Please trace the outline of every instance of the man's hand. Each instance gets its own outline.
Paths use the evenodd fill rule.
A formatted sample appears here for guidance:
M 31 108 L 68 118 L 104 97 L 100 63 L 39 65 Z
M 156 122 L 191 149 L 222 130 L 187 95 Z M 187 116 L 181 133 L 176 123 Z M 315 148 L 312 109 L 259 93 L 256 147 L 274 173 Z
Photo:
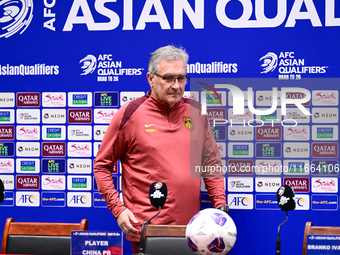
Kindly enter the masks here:
M 125 210 L 121 212 L 117 219 L 117 222 L 119 226 L 125 234 L 130 235 L 138 235 L 139 233 L 139 231 L 135 228 L 132 226 L 131 222 L 136 224 L 139 223 L 137 219 L 136 219 L 134 215 L 129 209 L 125 209 Z

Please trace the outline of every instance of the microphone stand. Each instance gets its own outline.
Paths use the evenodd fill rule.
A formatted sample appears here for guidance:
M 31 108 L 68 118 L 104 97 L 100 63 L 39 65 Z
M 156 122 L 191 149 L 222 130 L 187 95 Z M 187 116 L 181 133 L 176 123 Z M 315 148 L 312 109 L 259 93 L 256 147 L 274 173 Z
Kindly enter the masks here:
M 146 231 L 145 226 L 154 218 L 161 212 L 161 206 L 159 206 L 159 210 L 157 214 L 155 214 L 152 218 L 148 220 L 143 222 L 141 230 L 140 242 L 139 253 L 140 255 L 144 254 L 145 244 L 145 233 Z
M 280 255 L 280 229 L 283 224 L 287 222 L 288 218 L 288 211 L 286 211 L 286 217 L 285 221 L 282 222 L 278 227 L 278 234 L 276 242 L 276 255 Z

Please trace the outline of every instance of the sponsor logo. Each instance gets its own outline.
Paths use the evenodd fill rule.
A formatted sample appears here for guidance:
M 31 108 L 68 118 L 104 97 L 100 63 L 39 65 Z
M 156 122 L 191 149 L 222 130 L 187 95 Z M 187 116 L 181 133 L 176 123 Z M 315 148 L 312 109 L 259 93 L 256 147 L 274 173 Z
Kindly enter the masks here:
M 106 126 L 102 125 L 95 125 L 93 130 L 94 132 L 94 140 L 102 140 L 105 134 L 108 127 L 106 124 Z
M 309 210 L 310 206 L 309 207 L 310 201 L 309 195 L 307 195 L 295 194 L 296 210 Z
M 22 206 L 35 207 L 39 207 L 40 203 L 40 193 L 38 192 L 16 192 L 16 206 Z
M 312 157 L 317 158 L 337 158 L 338 156 L 338 143 L 312 143 Z
M 12 157 L 14 156 L 14 143 L 10 142 L 8 143 L 0 143 L 0 156 L 5 156 L 5 157 L 9 156 Z
M 65 126 L 47 126 L 43 125 L 42 128 L 42 139 L 45 140 L 65 140 L 66 138 Z
M 259 61 L 262 61 L 261 68 L 262 66 L 263 70 L 260 74 L 265 73 L 273 72 L 277 66 L 278 62 L 278 58 L 276 54 L 272 52 L 268 52 L 267 54 L 262 57 L 261 57 Z
M 256 202 L 255 206 L 256 210 L 278 210 L 280 209 L 277 202 L 276 195 L 266 194 L 257 194 L 255 197 Z
M 13 190 L 14 188 L 14 176 L 12 175 L 0 175 L 0 179 L 2 180 L 5 190 Z
M 231 157 L 253 157 L 253 144 L 251 143 L 228 143 L 228 156 Z
M 309 140 L 310 138 L 310 126 L 306 125 L 297 125 L 293 127 L 284 127 L 284 140 L 290 140 L 294 141 L 299 140 Z
M 306 105 L 306 106 L 310 105 L 310 101 L 308 101 L 304 99 L 308 96 L 305 93 L 301 92 L 286 92 L 286 99 L 288 99 L 292 102 L 293 100 L 304 101 L 302 104 L 302 105 Z M 286 104 L 289 105 L 295 105 L 293 104 Z
M 216 126 L 214 127 L 210 127 L 214 137 L 216 141 L 219 141 L 226 140 L 226 126 Z
M 310 168 L 309 170 L 310 165 L 309 164 L 309 160 L 284 160 L 284 174 L 287 175 L 308 175 Z
M 81 66 L 82 72 L 80 75 L 90 75 L 96 71 L 97 75 L 97 82 L 115 82 L 119 81 L 119 77 L 126 76 L 137 76 L 142 75 L 143 68 L 129 68 L 123 67 L 123 61 L 114 59 L 113 54 L 99 54 L 98 57 L 93 55 L 89 54 L 78 62 L 83 65 Z
M 91 207 L 92 203 L 91 194 L 90 192 L 68 192 L 67 195 L 67 206 L 72 207 Z
M 65 142 L 43 142 L 42 145 L 42 156 L 45 157 L 64 157 L 66 154 L 66 146 Z
M 231 192 L 253 192 L 254 187 L 253 186 L 253 178 L 249 177 L 230 177 L 227 179 L 228 185 L 228 191 Z
M 105 199 L 97 192 L 94 192 L 93 195 L 93 206 L 96 208 L 105 208 L 107 207 L 107 203 Z
M 294 191 L 295 192 L 301 192 L 306 193 L 310 191 L 309 177 L 303 178 L 297 178 L 285 177 L 283 181 L 284 186 L 285 185 L 289 185 Z
M 17 159 L 16 164 L 16 169 L 17 173 L 39 173 L 40 171 L 40 164 L 39 159 L 30 159 L 26 158 L 28 159 Z
M 282 136 L 282 126 L 263 126 L 259 127 L 256 127 L 256 140 L 281 140 Z
M 42 182 L 42 190 L 65 190 L 66 184 L 65 180 L 65 176 L 61 175 L 43 175 L 41 176 Z
M 312 186 L 312 192 L 317 193 L 337 193 L 338 191 L 338 178 L 317 177 L 312 177 L 314 178 L 311 178 Z
M 231 175 L 252 175 L 253 173 L 253 167 L 254 163 L 253 160 L 236 160 L 230 159 L 232 160 L 228 160 L 228 174 Z
M 306 115 L 299 110 L 300 109 L 287 108 L 287 112 L 285 116 L 284 115 L 284 119 L 290 120 L 294 120 L 298 123 L 309 123 L 310 121 L 310 116 L 308 115 Z
M 228 140 L 234 141 L 235 140 L 243 140 L 245 141 L 254 139 L 254 128 L 252 127 L 244 126 L 246 127 L 235 125 L 231 126 L 228 126 Z M 217 127 L 219 126 L 214 126 Z
M 17 93 L 17 106 L 20 107 L 40 107 L 40 93 L 19 93 L 21 92 Z
M 17 133 L 17 140 L 39 140 L 40 138 L 40 126 L 23 126 L 19 125 L 16 127 Z
M 313 108 L 312 111 L 312 122 L 315 123 L 338 123 L 338 108 Z
M 91 182 L 92 182 L 91 176 L 75 176 L 71 175 L 73 176 L 68 176 L 68 181 L 67 179 L 68 186 L 68 190 L 91 190 L 91 186 L 92 186 Z
M 218 123 L 217 119 L 218 120 L 225 120 L 227 116 L 226 115 L 226 109 L 220 108 L 208 108 L 207 111 L 207 116 L 210 122 L 213 122 L 215 120 L 216 123 Z
M 249 111 L 251 110 L 247 109 L 246 110 L 244 114 L 235 114 L 233 113 L 233 109 L 228 109 L 228 120 L 230 123 L 237 124 L 241 124 L 245 122 L 248 122 L 253 120 L 253 116 L 255 116 Z
M 339 94 L 337 90 L 313 90 L 312 93 L 312 104 L 317 106 L 332 105 L 338 105 L 339 103 Z
M 67 162 L 68 169 L 68 173 L 77 174 L 91 174 L 92 172 L 92 163 L 91 159 L 68 159 Z
M 312 210 L 318 210 L 333 211 L 337 211 L 338 209 L 338 196 L 336 195 L 312 195 L 311 203 L 312 207 Z
M 0 126 L 0 140 L 14 140 L 15 137 L 14 132 L 14 126 Z
M 4 159 L 0 158 L 0 173 L 14 173 L 14 159 L 6 159 L 6 158 Z
M 97 107 L 118 107 L 118 96 L 119 98 L 118 92 L 95 92 L 94 95 L 94 106 Z
M 71 157 L 91 157 L 92 155 L 92 143 L 90 142 L 69 142 L 68 145 L 68 156 Z
M 276 192 L 277 190 L 281 185 L 281 178 L 277 177 L 256 177 L 255 180 L 256 187 L 255 190 L 257 192 Z
M 64 159 L 42 159 L 42 173 L 65 173 L 66 171 L 66 160 Z
M 13 124 L 14 122 L 14 110 L 10 109 L 2 109 L 4 110 L 0 110 L 0 124 Z
M 256 160 L 255 163 L 256 167 L 256 171 L 255 171 L 257 175 L 280 175 L 282 172 L 281 164 L 281 160 Z
M 68 128 L 68 139 L 71 140 L 91 140 L 92 138 L 92 126 L 87 126 L 73 125 L 69 125 Z
M 281 143 L 256 143 L 256 157 L 281 157 L 282 153 L 282 147 Z
M 30 190 L 38 190 L 40 187 L 40 181 L 39 176 L 27 175 L 18 175 L 20 176 L 16 176 L 16 189 L 21 190 L 19 189 Z
M 68 112 L 68 123 L 73 124 L 79 124 L 81 123 L 88 124 L 92 123 L 92 110 L 90 109 L 69 109 Z
M 64 109 L 43 109 L 42 112 L 42 123 L 47 124 L 65 124 L 66 122 L 66 110 Z
M 40 122 L 40 110 L 38 109 L 29 109 L 21 110 L 23 109 L 18 109 L 17 112 L 17 117 L 16 119 L 18 124 L 39 124 Z
M 199 92 L 195 91 L 184 91 L 183 98 L 191 99 L 197 101 L 199 101 Z
M 312 176 L 313 175 L 338 175 L 339 171 L 339 165 L 338 160 L 312 160 L 311 167 Z
M 271 91 L 256 91 L 256 105 L 259 106 L 272 106 L 273 100 L 273 96 Z M 279 92 L 277 92 L 276 100 L 278 107 L 281 103 L 281 93 Z
M 207 84 L 201 83 L 199 84 L 201 84 L 208 87 L 212 91 L 215 93 L 211 93 L 209 90 L 201 88 L 198 89 L 205 90 L 201 92 L 201 100 L 202 105 L 205 109 L 206 111 L 206 106 L 212 106 L 217 107 L 226 106 L 226 91 L 216 91 L 214 88 Z M 206 112 L 204 113 L 203 111 L 203 114 L 206 114 Z
M 121 101 L 120 99 L 120 104 L 123 105 L 126 103 L 130 102 L 134 100 L 144 96 L 146 94 L 143 92 L 127 92 L 123 91 L 120 93 Z
M 245 105 L 248 104 L 248 98 L 252 98 L 254 97 L 254 93 L 252 90 L 251 93 L 248 97 L 248 91 L 242 91 L 244 100 L 244 103 Z M 233 106 L 234 104 L 233 100 L 233 96 L 232 92 L 229 91 L 228 94 L 228 104 L 229 106 Z
M 252 194 L 228 194 L 228 203 L 227 203 L 231 209 L 243 209 L 252 210 L 254 205 L 253 206 L 254 201 L 253 196 Z
M 15 105 L 15 94 L 13 93 L 0 93 L 0 107 L 5 107 L 3 108 L 10 107 L 14 107 Z
M 39 157 L 40 155 L 40 143 L 38 142 L 17 142 L 16 144 L 17 152 L 17 156 L 20 157 L 26 157 L 24 156 L 31 157 Z
M 94 123 L 105 124 L 109 124 L 114 116 L 118 110 L 119 109 L 95 109 L 94 112 Z
M 42 192 L 41 195 L 41 206 L 44 207 L 65 207 L 66 203 L 66 196 L 65 192 Z
M 45 92 L 43 93 L 42 94 L 42 106 L 45 107 L 65 107 L 66 105 L 66 93 L 64 92 L 55 92 L 53 93 L 49 92 Z
M 312 139 L 315 140 L 335 140 L 333 141 L 338 140 L 338 126 L 334 125 L 325 126 L 321 125 L 313 125 L 312 128 Z
M 92 93 L 88 92 L 69 92 L 68 95 L 68 105 L 71 107 L 91 107 L 92 105 Z
M 284 157 L 289 158 L 308 158 L 310 155 L 310 144 L 308 143 L 304 143 L 300 142 L 300 143 L 287 142 L 283 144 L 284 152 Z
M 0 18 L 0 28 L 1 33 L 0 34 L 0 38 L 4 37 L 7 38 L 17 33 L 22 34 L 27 28 L 30 24 L 33 18 L 33 0 L 28 0 L 10 1 L 2 0 L 0 2 L 0 6 L 2 9 L 2 15 Z

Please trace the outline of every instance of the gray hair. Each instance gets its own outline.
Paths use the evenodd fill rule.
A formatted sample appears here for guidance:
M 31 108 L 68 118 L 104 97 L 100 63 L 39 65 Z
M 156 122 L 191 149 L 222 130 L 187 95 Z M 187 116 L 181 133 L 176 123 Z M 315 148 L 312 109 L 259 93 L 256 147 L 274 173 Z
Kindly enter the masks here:
M 154 74 L 158 72 L 158 65 L 161 60 L 171 61 L 173 60 L 182 59 L 186 67 L 189 57 L 185 49 L 181 47 L 182 48 L 178 48 L 174 46 L 169 45 L 157 49 L 155 52 L 151 53 L 151 56 L 149 61 L 148 70 L 151 74 Z

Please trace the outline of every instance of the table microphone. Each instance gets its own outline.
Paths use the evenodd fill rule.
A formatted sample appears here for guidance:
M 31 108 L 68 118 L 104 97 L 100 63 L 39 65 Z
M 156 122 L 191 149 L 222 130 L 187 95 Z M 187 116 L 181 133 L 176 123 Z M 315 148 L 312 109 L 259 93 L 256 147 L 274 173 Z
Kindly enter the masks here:
M 280 229 L 283 224 L 287 222 L 288 218 L 288 211 L 293 210 L 294 210 L 296 206 L 295 199 L 295 195 L 293 189 L 288 185 L 283 185 L 277 190 L 276 195 L 278 204 L 282 211 L 286 211 L 286 220 L 279 225 L 278 230 L 278 234 L 276 244 L 276 255 L 280 255 Z
M 1 179 L 0 180 L 0 203 L 2 203 L 4 201 L 5 197 L 5 192 L 4 185 Z
M 155 207 L 159 209 L 159 210 L 153 217 L 148 220 L 143 222 L 141 230 L 140 245 L 140 254 L 144 254 L 145 244 L 144 235 L 145 237 L 145 226 L 154 218 L 160 213 L 161 209 L 164 205 L 167 197 L 167 187 L 165 183 L 160 182 L 156 182 L 151 184 L 149 191 L 149 196 L 151 204 Z

